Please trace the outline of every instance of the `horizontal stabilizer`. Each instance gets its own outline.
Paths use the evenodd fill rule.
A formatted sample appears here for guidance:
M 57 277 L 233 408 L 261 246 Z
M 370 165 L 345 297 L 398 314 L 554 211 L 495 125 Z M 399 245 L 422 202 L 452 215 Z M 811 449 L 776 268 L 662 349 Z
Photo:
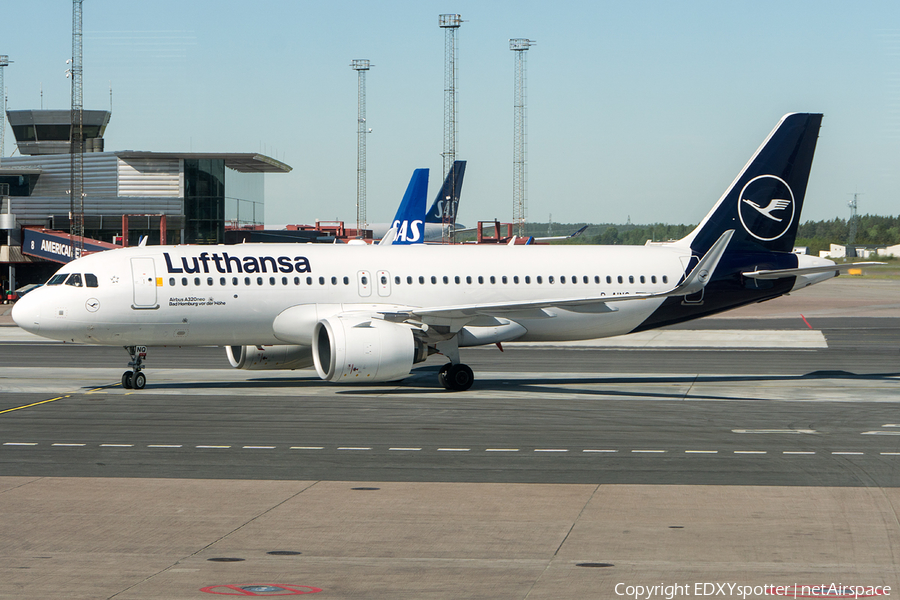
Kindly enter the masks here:
M 845 272 L 853 268 L 868 266 L 882 265 L 887 264 L 882 262 L 860 262 L 862 263 L 838 264 L 810 267 L 805 267 L 789 269 L 769 270 L 761 270 L 741 273 L 745 277 L 761 280 L 772 280 L 789 277 L 832 272 L 830 271 Z

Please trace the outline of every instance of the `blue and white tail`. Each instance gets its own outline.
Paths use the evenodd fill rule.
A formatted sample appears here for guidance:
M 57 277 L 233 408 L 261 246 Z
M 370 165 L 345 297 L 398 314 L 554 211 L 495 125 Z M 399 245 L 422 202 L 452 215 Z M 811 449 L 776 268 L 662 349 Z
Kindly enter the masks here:
M 426 223 L 448 224 L 452 226 L 456 223 L 457 212 L 466 165 L 466 161 L 455 161 L 426 216 Z
M 794 113 L 783 117 L 714 207 L 693 232 L 677 243 L 689 244 L 695 256 L 703 256 L 727 229 L 735 232 L 729 245 L 729 252 L 792 252 L 821 122 L 822 114 Z
M 425 208 L 429 173 L 427 169 L 416 169 L 413 174 L 391 226 L 395 233 L 391 243 L 395 245 L 402 245 L 420 243 L 424 243 Z

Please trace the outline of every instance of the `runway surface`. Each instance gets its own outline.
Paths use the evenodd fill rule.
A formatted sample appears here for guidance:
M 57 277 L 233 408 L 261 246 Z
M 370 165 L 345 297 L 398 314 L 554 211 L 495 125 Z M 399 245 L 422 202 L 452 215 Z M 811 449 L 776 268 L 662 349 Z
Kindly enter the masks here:
M 147 390 L 124 390 L 118 382 L 128 357 L 122 350 L 49 343 L 23 338 L 15 328 L 0 328 L 0 537 L 7 556 L 0 564 L 0 597 L 201 598 L 216 593 L 271 595 L 291 587 L 331 598 L 616 598 L 615 584 L 722 582 L 751 585 L 832 582 L 900 586 L 900 319 L 894 304 L 900 284 L 877 287 L 876 299 L 842 317 L 815 303 L 795 313 L 791 298 L 760 315 L 701 320 L 650 337 L 567 346 L 515 345 L 463 350 L 463 358 L 477 372 L 475 388 L 451 394 L 436 385 L 437 356 L 402 383 L 348 388 L 324 384 L 310 372 L 254 372 L 229 369 L 222 349 L 149 349 Z M 843 302 L 848 283 L 830 293 Z M 303 552 L 295 555 L 266 555 L 279 550 Z M 229 563 L 210 562 L 214 558 L 244 559 Z

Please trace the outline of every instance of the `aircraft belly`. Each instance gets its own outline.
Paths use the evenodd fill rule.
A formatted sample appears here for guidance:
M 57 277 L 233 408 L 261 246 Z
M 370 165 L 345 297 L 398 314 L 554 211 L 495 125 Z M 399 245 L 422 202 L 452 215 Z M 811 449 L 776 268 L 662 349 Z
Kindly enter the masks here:
M 553 312 L 556 316 L 552 318 L 534 319 L 517 319 L 517 322 L 527 329 L 527 333 L 515 341 L 569 341 L 610 337 L 629 333 L 657 309 L 662 303 L 664 299 L 649 299 L 616 303 L 617 312 L 594 314 L 576 313 L 559 308 L 545 309 L 545 312 Z

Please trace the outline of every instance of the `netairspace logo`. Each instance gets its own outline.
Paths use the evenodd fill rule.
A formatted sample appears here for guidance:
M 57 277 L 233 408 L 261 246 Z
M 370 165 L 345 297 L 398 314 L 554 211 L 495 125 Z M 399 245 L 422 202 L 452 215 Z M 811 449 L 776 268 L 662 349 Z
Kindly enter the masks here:
M 675 598 L 720 596 L 746 598 L 770 596 L 786 598 L 860 598 L 889 597 L 891 593 L 891 586 L 846 585 L 839 583 L 804 585 L 797 584 L 789 585 L 743 585 L 735 583 L 704 583 L 681 584 L 633 585 L 618 582 L 615 587 L 615 595 L 639 600 L 647 600 L 660 599 L 671 600 Z

